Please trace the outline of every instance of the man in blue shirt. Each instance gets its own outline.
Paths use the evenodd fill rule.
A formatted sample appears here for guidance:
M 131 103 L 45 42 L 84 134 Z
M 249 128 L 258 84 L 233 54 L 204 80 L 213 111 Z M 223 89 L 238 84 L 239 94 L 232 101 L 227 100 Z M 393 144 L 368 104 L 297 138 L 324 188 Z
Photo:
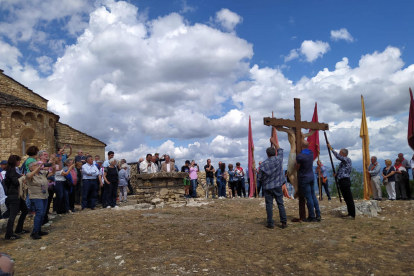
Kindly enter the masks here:
M 62 161 L 63 163 L 67 161 L 66 160 L 72 155 L 72 147 L 70 144 L 69 147 L 70 151 L 69 154 L 65 154 L 64 152 L 67 146 L 68 145 L 64 145 L 62 149 L 61 147 L 56 155 L 56 157 L 58 157 L 62 156 Z
M 312 222 L 321 221 L 321 213 L 319 207 L 318 201 L 315 195 L 314 186 L 313 163 L 313 152 L 308 149 L 309 144 L 306 140 L 302 140 L 302 151 L 297 155 L 296 160 L 296 169 L 298 172 L 298 184 L 303 195 L 306 199 L 306 202 L 309 214 L 309 217 L 301 221 L 308 222 Z
M 368 168 L 368 172 L 370 176 L 372 189 L 373 191 L 373 199 L 381 201 L 382 199 L 382 194 L 380 182 L 381 165 L 377 162 L 377 157 L 372 155 L 371 159 L 371 163 Z
M 272 229 L 274 228 L 273 213 L 273 198 L 275 198 L 278 206 L 279 211 L 280 221 L 282 223 L 281 228 L 287 228 L 287 220 L 285 208 L 283 204 L 283 196 L 282 185 L 284 182 L 284 177 L 282 165 L 283 165 L 283 151 L 274 137 L 270 139 L 271 144 L 275 146 L 275 148 L 271 147 L 267 148 L 266 152 L 268 157 L 265 161 L 263 161 L 260 167 L 259 176 L 258 178 L 260 179 L 265 197 L 266 208 L 267 216 L 267 223 L 266 227 Z M 277 156 L 276 153 L 276 148 L 277 150 Z

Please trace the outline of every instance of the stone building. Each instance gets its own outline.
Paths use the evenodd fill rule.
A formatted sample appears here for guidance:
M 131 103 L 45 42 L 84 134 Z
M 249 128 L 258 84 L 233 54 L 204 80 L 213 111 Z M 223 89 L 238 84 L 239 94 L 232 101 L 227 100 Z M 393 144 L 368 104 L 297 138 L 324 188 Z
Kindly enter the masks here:
M 88 153 L 92 155 L 100 155 L 104 160 L 106 144 L 99 140 L 75 129 L 65 124 L 59 122 L 59 116 L 47 110 L 47 106 L 48 100 L 42 97 L 31 90 L 5 74 L 0 69 L 0 160 L 7 160 L 12 153 L 24 157 L 26 149 L 30 146 L 35 145 L 40 149 L 46 150 L 50 153 L 55 152 L 58 148 L 65 144 L 72 145 L 73 151 L 72 158 L 76 155 L 78 149 L 83 149 L 83 153 Z

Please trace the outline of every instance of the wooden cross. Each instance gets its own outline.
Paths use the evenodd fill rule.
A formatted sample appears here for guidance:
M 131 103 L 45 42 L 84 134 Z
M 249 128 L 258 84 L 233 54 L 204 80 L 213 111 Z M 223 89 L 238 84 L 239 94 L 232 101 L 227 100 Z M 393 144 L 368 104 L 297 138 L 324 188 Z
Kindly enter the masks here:
M 281 119 L 266 117 L 264 119 L 264 125 L 277 127 L 279 126 L 290 127 L 295 130 L 296 148 L 296 152 L 298 155 L 301 151 L 302 146 L 301 145 L 301 140 L 300 138 L 302 134 L 301 131 L 302 128 L 306 129 L 317 130 L 329 130 L 329 125 L 324 123 L 314 122 L 301 121 L 300 102 L 300 98 L 294 98 L 294 104 L 295 120 Z

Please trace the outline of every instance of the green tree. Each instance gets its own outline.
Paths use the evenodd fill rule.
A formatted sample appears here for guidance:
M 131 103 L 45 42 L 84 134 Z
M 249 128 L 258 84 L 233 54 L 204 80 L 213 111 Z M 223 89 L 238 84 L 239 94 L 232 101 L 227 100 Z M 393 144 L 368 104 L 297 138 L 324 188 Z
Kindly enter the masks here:
M 364 187 L 363 178 L 363 174 L 362 172 L 358 172 L 355 168 L 352 168 L 351 175 L 350 174 L 351 185 L 351 189 L 353 196 L 354 199 L 359 199 L 363 198 L 363 191 Z M 332 170 L 330 172 L 330 177 L 329 182 L 330 182 L 329 186 L 331 193 L 332 196 L 338 196 L 337 188 L 335 182 L 335 178 L 334 178 Z M 338 171 L 339 166 L 336 166 L 336 171 Z

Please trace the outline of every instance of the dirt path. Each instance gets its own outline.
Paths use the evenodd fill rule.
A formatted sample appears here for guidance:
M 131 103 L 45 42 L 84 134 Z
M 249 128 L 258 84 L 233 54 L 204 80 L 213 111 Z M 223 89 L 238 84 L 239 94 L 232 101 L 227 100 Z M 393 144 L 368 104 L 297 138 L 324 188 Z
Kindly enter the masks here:
M 16 241 L 0 240 L 0 251 L 9 253 L 16 261 L 17 275 L 318 275 L 413 275 L 414 265 L 414 247 L 413 230 L 414 201 L 384 201 L 379 204 L 383 209 L 379 218 L 358 217 L 355 221 L 345 221 L 330 214 L 328 211 L 340 205 L 334 198 L 333 203 L 321 202 L 323 221 L 319 223 L 291 223 L 287 229 L 276 228 L 272 230 L 265 228 L 266 216 L 263 199 L 228 199 L 197 207 L 167 208 L 141 211 L 135 210 L 121 211 L 102 209 L 57 217 L 49 228 L 50 234 L 41 240 L 33 241 L 28 236 Z M 285 204 L 289 220 L 298 214 L 297 201 L 286 199 Z M 33 219 L 26 221 L 26 229 L 30 229 Z M 276 222 L 279 214 L 275 209 Z M 3 238 L 5 229 L 0 234 Z

